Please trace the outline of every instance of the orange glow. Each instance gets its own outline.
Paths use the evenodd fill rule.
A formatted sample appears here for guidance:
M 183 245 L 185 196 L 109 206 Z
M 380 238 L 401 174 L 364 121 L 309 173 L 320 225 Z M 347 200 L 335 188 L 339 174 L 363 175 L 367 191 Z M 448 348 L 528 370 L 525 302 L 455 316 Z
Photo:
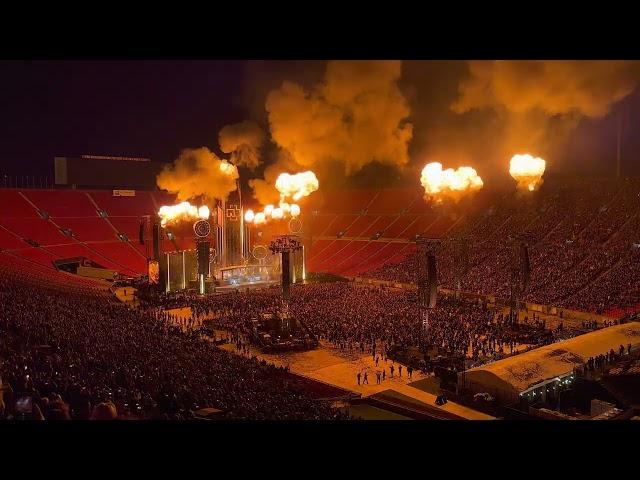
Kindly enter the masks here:
M 479 190 L 483 187 L 483 181 L 478 175 L 475 169 L 466 166 L 460 167 L 456 170 L 449 168 L 445 170 L 442 169 L 442 164 L 438 162 L 433 162 L 426 165 L 422 171 L 421 176 L 421 183 L 425 189 L 425 195 L 440 202 L 446 197 L 451 198 L 457 202 L 464 195 Z
M 517 181 L 517 188 L 522 191 L 534 191 L 538 189 L 543 182 L 542 178 L 546 167 L 546 162 L 541 158 L 533 156 L 529 154 L 516 154 L 511 159 L 509 172 L 513 178 Z
M 278 176 L 275 184 L 276 188 L 280 193 L 282 201 L 291 196 L 295 202 L 319 189 L 319 182 L 314 172 L 310 171 L 295 174 L 283 173 Z
M 224 160 L 220 162 L 220 170 L 224 173 L 228 175 L 233 175 L 237 170 L 235 166 L 228 162 Z
M 163 227 L 169 224 L 187 220 L 204 219 L 208 219 L 210 215 L 209 208 L 206 206 L 197 207 L 187 202 L 181 202 L 180 204 L 169 206 L 165 205 L 160 208 L 158 214 L 161 219 L 161 226 Z
M 309 195 L 319 188 L 319 183 L 315 174 L 311 171 L 308 171 L 295 174 L 283 173 L 279 175 L 276 181 L 276 188 L 280 193 L 280 201 L 278 206 L 271 204 L 264 205 L 262 212 L 251 214 L 255 216 L 250 216 L 251 220 L 245 214 L 245 220 L 249 223 L 255 224 L 297 217 L 301 215 L 301 208 L 299 204 L 295 203 L 289 203 L 288 199 L 298 200 Z

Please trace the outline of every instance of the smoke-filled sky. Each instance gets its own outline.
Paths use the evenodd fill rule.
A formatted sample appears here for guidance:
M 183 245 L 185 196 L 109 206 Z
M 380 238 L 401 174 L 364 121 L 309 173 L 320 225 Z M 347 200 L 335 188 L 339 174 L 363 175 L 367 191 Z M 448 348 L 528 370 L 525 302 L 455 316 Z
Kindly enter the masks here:
M 382 184 L 409 178 L 419 185 L 420 171 L 427 162 L 438 161 L 446 168 L 470 165 L 487 181 L 508 176 L 508 160 L 514 153 L 528 153 L 548 159 L 549 172 L 604 174 L 614 171 L 618 122 L 621 117 L 623 172 L 640 175 L 640 135 L 640 95 L 637 88 L 640 76 L 637 62 L 531 61 L 490 62 L 438 61 L 325 62 L 321 61 L 121 61 L 21 62 L 0 62 L 0 121 L 4 129 L 0 139 L 0 173 L 12 175 L 53 175 L 53 156 L 82 154 L 142 156 L 165 162 L 174 161 L 184 149 L 206 147 L 215 155 L 238 162 L 242 176 L 272 179 L 280 167 L 317 169 L 320 181 L 349 176 L 351 184 Z M 259 179 L 254 186 L 258 193 L 261 187 Z

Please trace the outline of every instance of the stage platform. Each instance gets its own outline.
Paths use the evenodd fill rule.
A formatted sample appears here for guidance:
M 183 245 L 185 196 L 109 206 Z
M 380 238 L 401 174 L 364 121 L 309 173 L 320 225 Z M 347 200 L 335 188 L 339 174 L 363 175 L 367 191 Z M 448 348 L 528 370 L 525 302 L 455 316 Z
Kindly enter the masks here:
M 226 293 L 240 290 L 241 291 L 253 289 L 262 289 L 280 285 L 280 281 L 262 281 L 260 282 L 246 283 L 240 284 L 228 285 L 224 285 L 215 287 L 216 293 Z

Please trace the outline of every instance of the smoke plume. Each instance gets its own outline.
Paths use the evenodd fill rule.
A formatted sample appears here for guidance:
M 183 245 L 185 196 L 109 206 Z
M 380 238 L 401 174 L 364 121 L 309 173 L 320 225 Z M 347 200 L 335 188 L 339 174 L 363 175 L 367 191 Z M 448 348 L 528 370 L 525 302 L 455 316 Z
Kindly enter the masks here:
M 610 112 L 614 104 L 629 95 L 635 88 L 640 78 L 640 63 L 627 61 L 471 61 L 469 65 L 469 76 L 459 83 L 458 98 L 450 105 L 453 112 L 475 119 L 466 136 L 464 130 L 441 132 L 449 142 L 470 145 L 489 140 L 496 144 L 488 147 L 497 158 L 501 169 L 513 154 L 527 150 L 535 155 L 558 156 L 571 132 L 583 118 L 601 118 Z M 485 120 L 478 122 L 479 117 Z
M 451 106 L 454 111 L 461 113 L 474 109 L 483 108 L 503 109 L 513 113 L 526 113 L 539 110 L 550 116 L 557 115 L 576 115 L 594 118 L 601 117 L 607 114 L 613 104 L 630 94 L 638 83 L 639 66 L 638 62 L 618 61 L 474 61 L 469 64 L 470 78 L 460 83 L 460 98 Z
M 282 173 L 288 171 L 296 171 L 301 167 L 296 163 L 288 152 L 280 150 L 278 154 L 276 161 L 272 164 L 266 167 L 264 171 L 263 179 L 258 178 L 249 180 L 249 184 L 253 190 L 253 194 L 257 201 L 263 205 L 272 204 L 277 204 L 280 199 L 280 194 L 275 186 L 278 176 Z
M 158 187 L 177 194 L 178 200 L 185 201 L 199 196 L 203 196 L 209 199 L 226 199 L 230 193 L 236 189 L 236 181 L 238 177 L 238 172 L 235 166 L 218 157 L 205 146 L 197 149 L 184 149 L 176 160 L 171 165 L 167 165 L 160 173 L 157 178 Z
M 251 121 L 245 121 L 240 123 L 225 126 L 219 133 L 219 142 L 220 148 L 223 153 L 231 154 L 230 161 L 238 166 L 244 166 L 254 171 L 260 165 L 260 149 L 265 139 L 264 131 L 255 123 Z
M 397 85 L 401 72 L 401 61 L 329 61 L 323 82 L 308 90 L 298 84 L 285 81 L 279 89 L 269 92 L 266 103 L 272 139 L 279 147 L 287 152 L 300 169 L 311 168 L 322 172 L 322 165 L 337 162 L 342 165 L 345 175 L 353 174 L 372 162 L 402 166 L 409 162 L 408 145 L 412 137 L 412 125 L 406 121 L 410 113 L 408 103 Z

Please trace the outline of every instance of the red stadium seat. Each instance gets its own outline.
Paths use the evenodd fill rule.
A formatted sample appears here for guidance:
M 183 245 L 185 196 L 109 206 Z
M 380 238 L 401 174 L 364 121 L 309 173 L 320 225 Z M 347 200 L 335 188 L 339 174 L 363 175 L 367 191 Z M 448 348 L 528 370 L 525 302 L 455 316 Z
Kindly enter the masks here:
M 20 194 L 18 190 L 12 189 L 0 189 L 0 219 L 11 218 L 38 218 L 37 210 Z
M 100 243 L 95 243 L 91 244 L 91 248 L 102 255 L 116 262 L 137 275 L 144 274 L 147 270 L 147 266 L 146 257 L 134 247 L 130 243 L 117 241 L 118 242 Z
M 380 217 L 368 215 L 364 215 L 357 218 L 353 224 L 348 228 L 345 235 L 349 237 L 357 237 L 364 236 L 363 232 L 369 228 Z
M 155 214 L 157 211 L 151 197 L 150 192 L 136 191 L 136 195 L 132 197 L 124 196 L 113 196 L 113 191 L 92 191 L 88 194 L 95 202 L 101 210 L 107 211 L 108 216 L 136 216 L 136 217 Z
M 360 265 L 385 246 L 387 244 L 383 242 L 366 242 L 364 246 L 350 257 L 345 260 L 340 264 L 336 265 L 334 272 L 345 275 L 353 275 L 357 270 L 358 265 Z
M 105 219 L 98 217 L 91 218 L 57 218 L 51 219 L 61 227 L 71 229 L 76 239 L 83 242 L 98 241 L 113 240 L 117 239 L 117 234 Z
M 323 192 L 325 201 L 320 210 L 324 213 L 344 214 L 349 213 L 358 213 L 369 205 L 372 199 L 376 196 L 377 192 L 369 190 L 355 191 L 344 191 L 339 191 Z
M 374 200 L 371 203 L 368 208 L 368 214 L 376 215 L 393 215 L 400 214 L 402 210 L 407 209 L 415 202 L 417 198 L 421 196 L 415 189 L 390 189 L 388 190 L 381 190 Z
M 378 217 L 376 221 L 371 223 L 369 227 L 362 232 L 362 236 L 366 237 L 370 237 L 382 231 L 382 237 L 388 236 L 384 234 L 385 228 L 392 223 L 395 218 L 394 216 L 386 215 Z
M 84 191 L 64 190 L 23 190 L 22 193 L 34 204 L 41 210 L 46 212 L 52 217 L 89 217 L 97 215 L 96 209 L 87 196 Z
M 310 234 L 313 236 L 323 236 L 328 227 L 337 219 L 337 215 L 333 214 L 321 214 L 316 216 L 312 216 L 311 223 L 311 227 Z
M 340 232 L 344 232 L 357 220 L 358 216 L 354 214 L 341 214 L 329 225 L 323 234 L 323 236 L 337 236 Z
M 70 239 L 60 232 L 56 226 L 48 220 L 37 217 L 29 218 L 5 218 L 0 220 L 0 224 L 4 227 L 22 238 L 34 240 L 41 245 L 52 245 L 64 243 L 68 243 Z
M 16 249 L 25 248 L 30 245 L 26 243 L 14 234 L 0 226 L 0 249 Z

